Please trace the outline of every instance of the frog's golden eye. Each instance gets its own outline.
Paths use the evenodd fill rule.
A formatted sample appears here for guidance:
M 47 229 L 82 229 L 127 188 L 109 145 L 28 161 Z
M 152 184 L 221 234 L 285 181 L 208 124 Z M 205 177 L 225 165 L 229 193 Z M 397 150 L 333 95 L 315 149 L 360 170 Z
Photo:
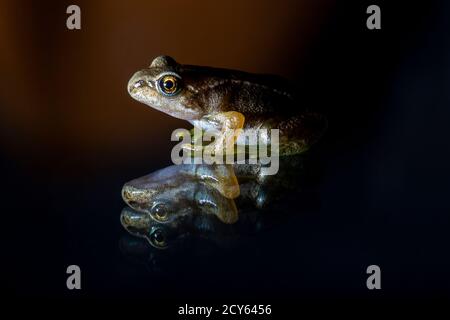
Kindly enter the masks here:
M 158 81 L 158 86 L 160 90 L 161 93 L 167 96 L 172 96 L 178 93 L 180 89 L 180 78 L 178 77 L 174 74 L 166 74 L 161 77 Z
M 163 230 L 158 228 L 157 228 L 150 230 L 150 235 L 149 239 L 152 245 L 153 245 L 158 248 L 163 249 L 166 247 L 167 247 L 166 235 L 165 235 Z
M 168 211 L 164 204 L 160 203 L 158 203 L 152 207 L 151 211 L 150 215 L 151 213 L 152 218 L 160 222 L 163 222 L 167 221 L 169 214 L 168 216 Z

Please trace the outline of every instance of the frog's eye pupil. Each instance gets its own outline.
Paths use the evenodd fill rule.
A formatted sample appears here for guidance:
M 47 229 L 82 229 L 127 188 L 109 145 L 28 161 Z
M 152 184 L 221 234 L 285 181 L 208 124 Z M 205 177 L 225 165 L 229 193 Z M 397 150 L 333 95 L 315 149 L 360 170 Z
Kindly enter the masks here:
M 174 84 L 171 80 L 167 80 L 164 84 L 166 88 L 167 89 L 171 89 L 174 85 Z
M 163 207 L 158 207 L 157 209 L 156 207 L 155 213 L 158 217 L 162 218 L 166 216 L 166 212 Z
M 164 247 L 166 244 L 165 236 L 163 231 L 159 229 L 157 229 L 150 233 L 150 238 L 153 244 L 159 247 Z
M 167 221 L 168 217 L 168 213 L 167 208 L 163 205 L 165 204 L 156 204 L 158 205 L 154 206 L 151 213 L 152 217 L 158 221 L 162 222 Z
M 155 239 L 158 243 L 160 243 L 164 241 L 164 237 L 163 233 L 159 230 L 157 231 L 153 234 Z
M 161 78 L 158 83 L 159 83 L 160 90 L 163 94 L 168 96 L 172 96 L 178 93 L 179 91 L 179 79 L 177 76 L 173 75 L 169 74 L 171 75 L 166 75 L 162 77 Z

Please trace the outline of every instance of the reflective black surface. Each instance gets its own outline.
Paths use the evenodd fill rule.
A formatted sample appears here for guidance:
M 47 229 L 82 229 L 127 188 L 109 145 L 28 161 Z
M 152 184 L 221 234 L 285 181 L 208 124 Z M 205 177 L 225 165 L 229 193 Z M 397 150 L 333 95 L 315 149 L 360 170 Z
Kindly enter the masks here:
M 124 206 L 120 191 L 125 182 L 171 165 L 168 132 L 184 124 L 171 122 L 160 136 L 148 136 L 149 143 L 125 150 L 111 146 L 108 152 L 73 152 L 62 143 L 56 148 L 44 148 L 38 143 L 29 143 L 19 150 L 2 148 L 2 212 L 6 260 L 5 281 L 13 295 L 38 296 L 140 298 L 155 304 L 166 298 L 183 303 L 190 299 L 212 299 L 219 302 L 235 298 L 270 302 L 281 299 L 332 298 L 409 298 L 448 297 L 450 293 L 449 271 L 450 183 L 449 118 L 450 56 L 448 3 L 416 5 L 408 4 L 388 7 L 383 12 L 383 29 L 378 33 L 369 33 L 364 27 L 364 5 L 354 6 L 342 2 L 336 8 L 313 48 L 304 69 L 296 69 L 304 103 L 323 110 L 329 118 L 329 129 L 323 139 L 312 149 L 305 161 L 298 187 L 284 193 L 265 210 L 248 211 L 248 221 L 244 212 L 236 227 L 228 226 L 225 233 L 196 231 L 173 233 L 171 245 L 163 250 L 151 246 L 147 240 L 130 235 L 121 225 L 120 216 Z M 66 266 L 78 264 L 82 271 L 82 291 L 76 292 L 66 290 Z M 382 291 L 373 292 L 366 289 L 366 267 L 374 263 L 382 269 Z M 47 117 L 66 115 L 75 119 L 92 116 L 64 106 L 60 109 L 48 111 Z M 2 128 L 1 145 L 19 144 L 24 138 Z M 110 124 L 118 134 L 118 138 L 127 141 L 134 137 L 120 126 L 125 119 L 116 119 Z M 105 122 L 92 120 L 98 128 L 89 134 L 102 137 Z M 48 129 L 52 137 L 67 134 L 56 126 Z M 125 86 L 128 75 L 123 74 L 123 100 L 127 101 Z M 123 108 L 139 108 L 131 103 Z M 80 125 L 79 132 L 87 131 Z

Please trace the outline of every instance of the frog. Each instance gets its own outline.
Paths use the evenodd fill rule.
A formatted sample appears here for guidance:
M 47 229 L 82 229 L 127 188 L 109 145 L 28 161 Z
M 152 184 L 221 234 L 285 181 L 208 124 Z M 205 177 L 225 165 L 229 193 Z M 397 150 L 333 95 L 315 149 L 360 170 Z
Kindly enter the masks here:
M 120 216 L 120 223 L 131 235 L 148 240 L 151 246 L 160 249 L 165 249 L 188 236 L 213 239 L 218 243 L 229 243 L 229 235 L 235 236 L 258 232 L 274 223 L 280 222 L 286 219 L 291 209 L 283 202 L 290 195 L 297 200 L 302 198 L 302 192 L 298 187 L 303 184 L 303 158 L 297 157 L 285 157 L 282 166 L 283 170 L 277 175 L 264 175 L 259 165 L 237 164 L 233 166 L 235 176 L 238 177 L 242 192 L 238 198 L 230 199 L 223 196 L 215 184 L 210 183 L 213 174 L 223 174 L 226 170 L 218 168 L 214 165 L 207 166 L 203 165 L 172 165 L 126 183 L 122 190 L 123 198 L 128 206 L 123 209 Z M 202 177 L 208 175 L 208 180 Z M 298 201 L 304 204 L 303 200 Z
M 322 113 L 311 111 L 299 103 L 292 85 L 285 79 L 275 75 L 256 74 L 235 70 L 202 66 L 180 64 L 171 56 L 162 55 L 154 58 L 149 67 L 137 71 L 128 81 L 128 93 L 133 99 L 176 118 L 188 121 L 196 128 L 206 131 L 217 131 L 214 141 L 205 146 L 192 143 L 183 145 L 184 149 L 192 150 L 207 149 L 212 154 L 223 150 L 223 146 L 236 143 L 246 144 L 238 139 L 247 129 L 258 133 L 258 144 L 271 145 L 271 136 L 268 130 L 279 129 L 279 155 L 291 155 L 304 153 L 323 135 L 327 127 L 327 119 Z M 232 131 L 236 134 L 226 134 Z
M 165 223 L 171 223 L 181 216 L 202 216 L 207 215 L 216 217 L 225 224 L 234 224 L 239 218 L 239 208 L 265 209 L 273 202 L 284 196 L 288 192 L 298 189 L 304 180 L 303 175 L 303 159 L 299 156 L 286 156 L 281 158 L 281 169 L 278 175 L 265 175 L 260 164 L 209 165 L 203 164 L 192 164 L 172 165 L 125 183 L 122 189 L 122 198 L 127 205 L 137 211 L 146 213 L 153 220 Z
M 193 165 L 183 164 L 169 166 L 152 173 L 125 183 L 122 189 L 122 197 L 127 205 L 137 211 L 146 213 L 151 219 L 168 224 L 176 220 L 181 216 L 211 215 L 215 216 L 224 223 L 231 224 L 238 220 L 238 212 L 234 200 L 241 192 L 233 168 L 229 165 Z
M 187 240 L 186 238 L 197 238 L 211 241 L 222 247 L 226 247 L 231 242 L 238 242 L 236 238 L 261 231 L 265 227 L 263 223 L 270 223 L 277 218 L 266 215 L 258 214 L 257 212 L 248 210 L 241 214 L 245 217 L 240 219 L 240 223 L 232 224 L 225 224 L 213 215 L 208 214 L 178 215 L 168 222 L 152 219 L 149 215 L 144 212 L 138 211 L 128 207 L 124 207 L 121 212 L 120 217 L 120 221 L 123 228 L 132 236 L 146 240 L 151 246 L 157 249 L 168 249 L 169 247 L 176 246 L 177 242 L 181 242 Z

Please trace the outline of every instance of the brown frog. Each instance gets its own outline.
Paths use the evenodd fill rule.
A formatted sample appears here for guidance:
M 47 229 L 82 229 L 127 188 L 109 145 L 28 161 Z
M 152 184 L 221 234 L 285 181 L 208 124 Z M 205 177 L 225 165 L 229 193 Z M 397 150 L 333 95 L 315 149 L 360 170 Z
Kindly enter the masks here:
M 195 126 L 205 131 L 215 130 L 221 133 L 208 147 L 215 150 L 228 143 L 227 139 L 233 139 L 233 144 L 238 138 L 238 134 L 230 136 L 225 134 L 228 129 L 238 133 L 240 129 L 246 130 L 251 129 L 259 132 L 259 141 L 267 145 L 271 144 L 270 136 L 265 129 L 279 129 L 279 155 L 285 155 L 296 154 L 304 152 L 321 137 L 327 125 L 326 119 L 322 114 L 309 111 L 299 105 L 294 98 L 292 91 L 285 80 L 276 76 L 252 74 L 233 70 L 179 64 L 169 56 L 159 56 L 153 60 L 150 66 L 135 73 L 129 81 L 128 86 L 128 92 L 135 99 L 151 107 L 166 113 L 174 117 L 186 120 Z

